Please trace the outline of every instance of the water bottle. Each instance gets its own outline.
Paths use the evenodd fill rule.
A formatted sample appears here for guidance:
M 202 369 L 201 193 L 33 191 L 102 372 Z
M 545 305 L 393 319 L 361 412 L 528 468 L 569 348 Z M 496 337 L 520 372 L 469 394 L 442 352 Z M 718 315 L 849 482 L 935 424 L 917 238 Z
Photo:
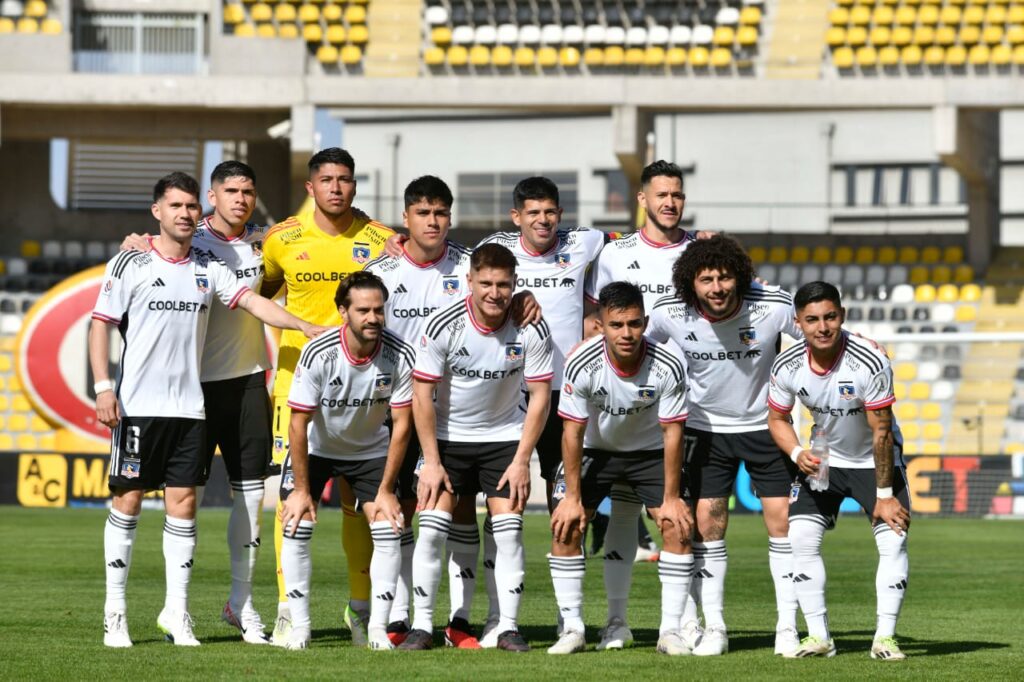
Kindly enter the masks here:
M 811 439 L 811 446 L 810 451 L 812 455 L 820 460 L 817 474 L 808 477 L 809 488 L 814 491 L 824 491 L 828 489 L 829 485 L 829 450 L 826 433 L 821 427 L 816 427 L 813 431 Z

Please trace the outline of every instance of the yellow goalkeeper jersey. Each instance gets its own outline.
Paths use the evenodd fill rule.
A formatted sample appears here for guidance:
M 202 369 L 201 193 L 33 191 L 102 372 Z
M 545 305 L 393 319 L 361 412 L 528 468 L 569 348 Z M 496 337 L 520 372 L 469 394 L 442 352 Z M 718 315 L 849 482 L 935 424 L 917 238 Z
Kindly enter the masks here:
M 386 241 L 393 233 L 392 229 L 369 219 L 356 210 L 352 225 L 342 235 L 330 236 L 316 226 L 312 212 L 289 218 L 271 228 L 264 240 L 263 251 L 265 273 L 264 282 L 269 287 L 286 285 L 286 309 L 293 314 L 312 323 L 327 326 L 340 324 L 341 320 L 334 302 L 334 297 L 339 281 L 381 254 Z M 281 336 L 274 390 L 274 397 L 286 397 L 289 391 L 294 369 L 307 338 L 300 331 L 284 330 Z

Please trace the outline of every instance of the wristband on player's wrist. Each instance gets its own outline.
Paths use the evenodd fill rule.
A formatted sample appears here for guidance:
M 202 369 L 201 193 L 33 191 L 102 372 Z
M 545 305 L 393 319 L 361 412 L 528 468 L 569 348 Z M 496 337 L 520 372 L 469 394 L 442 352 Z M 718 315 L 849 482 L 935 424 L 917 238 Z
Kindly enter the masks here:
M 98 396 L 100 394 L 107 391 L 114 391 L 114 382 L 108 379 L 106 380 L 102 380 L 94 383 L 94 394 Z
M 790 459 L 795 463 L 800 455 L 804 449 L 799 443 L 791 450 L 790 455 Z
M 876 499 L 888 499 L 893 497 L 893 489 L 890 485 L 889 487 L 878 487 L 876 490 Z

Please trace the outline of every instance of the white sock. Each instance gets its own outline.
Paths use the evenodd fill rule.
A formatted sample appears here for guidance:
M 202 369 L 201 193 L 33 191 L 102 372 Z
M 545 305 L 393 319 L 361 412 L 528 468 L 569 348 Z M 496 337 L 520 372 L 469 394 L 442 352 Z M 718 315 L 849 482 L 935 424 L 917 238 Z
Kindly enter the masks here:
M 293 537 L 291 533 L 291 524 L 283 530 L 283 539 L 281 553 L 281 565 L 293 628 L 302 628 L 309 629 L 311 626 L 309 604 L 309 595 L 311 587 L 312 564 L 310 543 L 314 528 L 313 521 L 304 520 L 299 522 Z
M 182 519 L 166 516 L 163 534 L 163 552 L 165 561 L 166 587 L 165 608 L 180 612 L 188 612 L 188 593 L 197 539 L 196 524 L 195 519 Z
M 727 570 L 727 552 L 724 540 L 693 543 L 694 565 L 694 576 L 697 583 L 697 590 L 703 610 L 706 627 L 716 626 L 725 627 L 723 616 L 725 578 Z
M 105 613 L 124 613 L 126 609 L 126 586 L 139 516 L 130 516 L 111 508 L 104 530 L 104 559 L 106 566 L 106 597 L 104 609 Z
M 680 624 L 681 627 L 686 624 L 691 622 L 700 623 L 699 618 L 697 597 L 696 590 L 695 579 L 691 578 L 690 587 L 684 607 L 684 609 Z
M 826 576 L 824 563 L 821 556 L 821 546 L 827 522 L 823 517 L 815 515 L 807 515 L 790 518 L 789 535 L 793 556 L 793 571 L 794 589 L 808 628 L 808 634 L 824 640 L 830 639 L 825 598 Z
M 661 609 L 661 623 L 659 629 L 659 634 L 678 630 L 688 596 L 690 584 L 694 568 L 694 556 L 690 554 L 677 554 L 662 550 L 659 557 L 658 570 L 662 590 Z
M 477 580 L 477 560 L 480 548 L 480 539 L 477 524 L 456 524 L 452 523 L 447 541 L 449 586 L 451 608 L 449 619 L 461 618 L 469 622 L 472 602 Z
M 230 556 L 231 577 L 232 581 L 229 601 L 232 611 L 238 616 L 246 606 L 251 608 L 252 592 L 252 578 L 259 552 L 261 516 L 264 493 L 264 482 L 260 480 L 230 481 L 233 494 L 233 504 L 228 523 L 227 540 Z
M 495 563 L 497 552 L 493 531 L 492 518 L 488 515 L 484 520 L 483 557 L 483 572 L 486 592 L 488 596 L 488 611 L 487 620 L 496 622 L 500 617 L 500 607 L 495 576 Z
M 638 546 L 637 524 L 636 520 L 643 508 L 642 503 L 621 499 L 619 490 L 612 488 L 612 507 L 604 542 L 604 580 L 608 603 L 608 619 L 618 618 L 626 623 L 627 611 L 634 562 Z M 633 490 L 628 490 L 628 495 L 634 496 Z
M 874 526 L 874 535 L 879 554 L 879 561 L 876 577 L 877 609 L 877 627 L 874 639 L 894 636 L 897 622 L 908 583 L 909 567 L 909 559 L 907 549 L 907 531 L 898 536 L 885 522 Z
M 585 630 L 582 616 L 583 588 L 586 562 L 583 555 L 568 557 L 558 557 L 548 554 L 548 560 L 554 592 L 560 615 L 563 622 L 563 631 L 574 630 L 584 634 Z
M 520 602 L 524 589 L 525 560 L 523 544 L 523 520 L 520 514 L 500 514 L 493 517 L 492 522 L 495 543 L 497 552 L 494 571 L 500 611 L 500 617 L 497 629 L 499 633 L 517 630 L 517 621 Z
M 776 629 L 785 628 L 791 628 L 795 630 L 797 626 L 797 612 L 798 606 L 792 578 L 792 550 L 788 537 L 769 537 L 769 566 L 774 584 L 778 616 Z
M 414 551 L 413 568 L 414 617 L 412 628 L 433 632 L 433 613 L 437 591 L 440 583 L 445 542 L 451 525 L 451 514 L 441 511 L 431 510 L 419 512 L 419 531 Z
M 373 552 L 370 565 L 371 593 L 373 597 L 371 602 L 369 626 L 384 628 L 388 625 L 391 608 L 396 592 L 401 570 L 402 559 L 401 550 L 401 534 L 396 534 L 389 521 L 381 521 L 370 523 L 370 531 L 373 542 Z
M 390 615 L 390 622 L 404 622 L 408 625 L 409 617 L 410 596 L 412 589 L 412 565 L 415 541 L 415 537 L 412 528 L 405 528 L 400 536 L 401 564 L 400 576 L 395 591 L 395 598 L 392 603 Z

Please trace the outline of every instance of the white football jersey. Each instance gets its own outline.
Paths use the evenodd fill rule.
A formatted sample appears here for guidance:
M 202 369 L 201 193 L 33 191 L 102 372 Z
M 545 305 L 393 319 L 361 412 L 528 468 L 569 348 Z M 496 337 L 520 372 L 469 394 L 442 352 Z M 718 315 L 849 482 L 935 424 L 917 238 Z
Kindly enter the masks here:
M 389 294 L 385 307 L 387 327 L 403 339 L 417 339 L 421 334 L 427 318 L 438 309 L 459 300 L 465 295 L 467 285 L 466 276 L 469 271 L 470 250 L 452 241 L 447 241 L 445 251 L 441 257 L 431 263 L 418 263 L 406 253 L 400 259 L 384 255 L 368 263 L 365 269 L 379 276 L 384 282 Z
M 808 350 L 806 342 L 795 345 L 780 354 L 773 365 L 769 391 L 768 404 L 779 412 L 790 413 L 798 399 L 808 408 L 817 426 L 826 430 L 829 447 L 829 464 L 833 467 L 863 469 L 874 468 L 873 435 L 864 411 L 884 408 L 894 404 L 892 369 L 888 358 L 866 341 L 843 331 L 843 347 L 831 368 L 821 375 L 810 367 Z M 902 435 L 894 419 L 892 429 L 898 451 L 902 450 Z
M 601 289 L 613 281 L 628 281 L 639 286 L 644 296 L 645 311 L 649 314 L 658 298 L 675 293 L 672 283 L 672 269 L 676 260 L 696 238 L 693 233 L 686 232 L 682 240 L 674 244 L 660 245 L 648 240 L 640 229 L 619 239 L 609 241 L 601 251 L 587 279 L 586 296 L 596 303 Z
M 357 461 L 386 456 L 390 437 L 385 422 L 389 407 L 406 407 L 411 405 L 412 395 L 411 381 L 414 350 L 396 335 L 385 329 L 374 353 L 365 359 L 355 359 L 344 342 L 344 327 L 328 332 L 306 344 L 300 356 L 288 396 L 288 404 L 292 411 L 314 413 L 308 430 L 309 454 L 330 459 Z
M 117 325 L 125 342 L 117 390 L 122 415 L 132 417 L 173 417 L 203 419 L 205 415 L 200 379 L 200 364 L 207 330 L 209 310 L 215 297 L 229 308 L 234 308 L 248 288 L 220 263 L 208 260 L 192 251 L 183 259 L 166 259 L 155 249 L 147 253 L 128 251 L 120 253 L 107 263 L 103 284 L 92 317 L 97 320 Z
M 201 368 L 201 380 L 205 382 L 225 380 L 249 375 L 270 369 L 263 323 L 244 311 L 229 309 L 215 300 L 211 310 Z M 224 238 L 209 225 L 209 218 L 205 218 L 198 226 L 192 241 L 193 250 L 204 257 L 221 262 L 234 273 L 238 281 L 254 291 L 259 291 L 263 275 L 262 241 L 268 228 L 249 223 L 239 236 L 231 239 Z
M 615 452 L 634 452 L 663 449 L 664 441 L 659 423 L 681 422 L 686 420 L 686 383 L 684 365 L 663 345 L 645 339 L 642 359 L 634 374 L 623 374 L 609 358 L 603 334 L 587 340 L 567 360 L 559 404 L 559 415 L 565 419 L 587 424 L 583 447 Z
M 531 291 L 539 303 L 551 329 L 554 354 L 552 389 L 560 388 L 566 354 L 581 340 L 584 311 L 584 294 L 587 271 L 599 254 L 606 239 L 604 232 L 583 227 L 558 229 L 556 243 L 545 253 L 535 253 L 526 246 L 519 231 L 499 232 L 484 239 L 481 243 L 498 243 L 510 249 L 517 258 L 516 289 Z
M 419 379 L 437 383 L 435 404 L 437 439 L 461 442 L 489 442 L 518 441 L 521 436 L 526 406 L 521 382 L 550 382 L 552 375 L 552 348 L 549 330 L 545 321 L 517 328 L 509 318 L 497 329 L 487 328 L 475 319 L 469 297 L 438 311 L 430 317 L 420 339 L 416 357 L 414 376 Z
M 772 364 L 780 351 L 782 332 L 802 341 L 803 335 L 796 323 L 791 294 L 776 287 L 752 282 L 751 289 L 732 316 L 720 319 L 708 317 L 699 307 L 691 307 L 674 296 L 661 297 L 649 312 L 647 335 L 658 341 L 671 340 L 683 350 L 687 369 L 690 408 L 688 427 L 719 433 L 740 433 L 767 429 L 767 393 Z

